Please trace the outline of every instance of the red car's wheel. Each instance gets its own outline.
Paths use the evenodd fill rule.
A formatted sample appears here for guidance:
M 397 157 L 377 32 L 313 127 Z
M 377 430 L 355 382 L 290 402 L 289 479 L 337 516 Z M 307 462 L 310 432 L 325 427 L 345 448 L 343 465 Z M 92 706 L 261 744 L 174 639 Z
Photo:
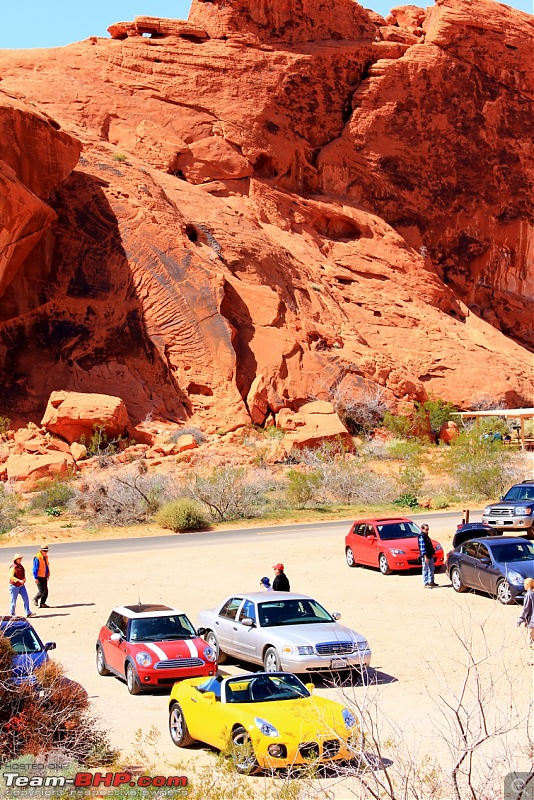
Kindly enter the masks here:
M 392 573 L 392 571 L 389 565 L 386 555 L 382 552 L 379 557 L 379 566 L 380 572 L 384 575 L 388 575 Z
M 351 547 L 347 547 L 346 550 L 346 560 L 349 567 L 353 568 L 357 566 L 357 563 L 354 557 L 354 554 Z
M 128 690 L 131 695 L 135 695 L 139 694 L 141 690 L 139 682 L 134 670 L 134 669 L 129 662 L 126 666 L 125 676 Z

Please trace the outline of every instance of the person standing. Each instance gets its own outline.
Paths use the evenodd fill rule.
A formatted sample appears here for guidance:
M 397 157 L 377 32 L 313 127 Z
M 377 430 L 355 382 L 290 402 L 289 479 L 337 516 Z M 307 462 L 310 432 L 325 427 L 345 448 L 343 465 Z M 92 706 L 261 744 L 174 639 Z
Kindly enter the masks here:
M 9 585 L 11 598 L 10 609 L 10 615 L 15 617 L 16 603 L 19 594 L 23 601 L 26 616 L 31 617 L 36 616 L 30 610 L 28 593 L 25 585 L 26 579 L 25 574 L 25 570 L 21 563 L 23 556 L 22 554 L 15 554 L 9 574 Z
M 530 639 L 529 643 L 532 653 L 532 648 L 534 648 L 534 578 L 525 578 L 524 583 L 525 593 L 522 613 L 517 621 L 517 625 L 525 624 L 526 627 L 529 631 Z M 533 663 L 531 658 L 531 664 Z
M 39 551 L 34 558 L 33 563 L 33 574 L 37 587 L 37 593 L 34 599 L 35 605 L 41 608 L 50 608 L 46 603 L 48 596 L 48 582 L 50 575 L 50 571 L 48 559 L 48 545 L 42 545 Z
M 277 591 L 290 592 L 290 584 L 288 579 L 284 571 L 284 566 L 281 562 L 273 566 L 273 568 L 276 574 L 272 584 L 273 591 Z
M 418 538 L 418 542 L 422 563 L 422 573 L 423 583 L 425 588 L 432 588 L 438 585 L 434 580 L 434 559 L 435 549 L 429 534 L 429 525 L 425 523 L 421 525 L 421 533 Z
M 268 577 L 263 577 L 260 579 L 260 583 L 261 587 L 267 591 L 273 591 L 273 588 L 270 581 Z

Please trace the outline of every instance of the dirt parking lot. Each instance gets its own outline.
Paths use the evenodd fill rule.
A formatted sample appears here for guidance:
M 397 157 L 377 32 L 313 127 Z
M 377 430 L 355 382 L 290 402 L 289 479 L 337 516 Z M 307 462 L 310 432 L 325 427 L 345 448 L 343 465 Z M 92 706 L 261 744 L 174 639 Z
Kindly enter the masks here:
M 133 602 L 161 602 L 183 608 L 195 623 L 199 610 L 217 605 L 225 596 L 238 591 L 256 590 L 261 575 L 273 575 L 272 565 L 283 560 L 293 590 L 313 595 L 329 610 L 341 612 L 342 622 L 367 636 L 373 651 L 370 687 L 357 684 L 343 690 L 349 702 L 353 699 L 375 711 L 381 739 L 397 742 L 389 751 L 394 761 L 397 747 L 408 748 L 417 761 L 429 756 L 447 770 L 451 762 L 443 701 L 452 702 L 464 679 L 469 652 L 482 661 L 480 669 L 486 686 L 493 680 L 497 686 L 485 699 L 489 719 L 499 715 L 513 719 L 513 705 L 527 713 L 532 700 L 533 676 L 523 628 L 516 628 L 519 606 L 506 607 L 482 594 L 455 594 L 444 572 L 435 576 L 440 588 L 424 591 L 420 573 L 385 575 L 368 568 L 349 569 L 344 560 L 344 528 L 320 528 L 311 523 L 296 533 L 280 532 L 275 528 L 263 533 L 247 533 L 239 539 L 221 534 L 219 542 L 200 534 L 184 537 L 169 535 L 168 545 L 138 553 L 94 554 L 72 557 L 56 556 L 50 547 L 50 609 L 39 611 L 33 622 L 43 640 L 58 642 L 53 656 L 65 666 L 70 677 L 84 684 L 114 746 L 122 750 L 124 763 L 141 764 L 161 774 L 176 774 L 176 764 L 213 764 L 213 754 L 206 748 L 176 750 L 167 731 L 167 694 L 129 695 L 125 685 L 113 677 L 100 677 L 95 670 L 95 640 L 112 607 Z M 432 534 L 448 551 L 458 518 L 434 519 L 428 514 Z M 510 748 L 519 765 L 525 762 L 526 725 L 509 734 Z M 503 740 L 488 743 L 484 769 L 493 769 L 495 757 L 506 757 L 507 745 Z M 331 797 L 354 797 L 349 780 L 330 787 Z M 6 576 L 14 545 L 1 549 L 2 568 Z M 317 692 L 336 698 L 340 691 L 319 680 Z M 233 661 L 222 668 L 232 673 L 248 669 L 246 664 Z M 3 613 L 7 613 L 7 586 Z M 144 755 L 137 746 L 141 738 Z M 462 642 L 470 642 L 466 651 Z

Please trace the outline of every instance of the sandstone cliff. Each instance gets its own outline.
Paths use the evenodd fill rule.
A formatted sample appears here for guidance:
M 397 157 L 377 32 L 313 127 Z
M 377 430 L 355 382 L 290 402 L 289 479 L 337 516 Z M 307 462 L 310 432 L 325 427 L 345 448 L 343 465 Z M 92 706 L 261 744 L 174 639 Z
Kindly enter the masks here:
M 441 396 L 466 407 L 484 393 L 513 405 L 533 404 L 532 261 L 532 17 L 489 0 L 442 0 L 429 10 L 399 6 L 385 19 L 349 0 L 195 0 L 188 21 L 142 18 L 110 25 L 111 39 L 94 38 L 58 50 L 0 52 L 0 373 L 2 414 L 40 418 L 51 390 L 105 393 L 123 398 L 134 423 L 147 414 L 229 428 L 301 405 L 311 397 L 327 398 L 330 387 L 341 384 L 358 393 L 369 383 L 381 384 L 390 400 Z

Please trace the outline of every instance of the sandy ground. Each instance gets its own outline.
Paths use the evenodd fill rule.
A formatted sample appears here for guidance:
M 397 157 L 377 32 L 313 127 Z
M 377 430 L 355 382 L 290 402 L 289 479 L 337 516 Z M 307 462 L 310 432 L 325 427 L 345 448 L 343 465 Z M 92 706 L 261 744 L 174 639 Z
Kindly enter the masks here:
M 465 676 L 466 652 L 462 642 L 472 641 L 472 651 L 478 659 L 488 653 L 480 668 L 485 682 L 494 680 L 497 686 L 485 699 L 488 714 L 513 718 L 512 705 L 527 711 L 532 700 L 532 673 L 523 629 L 516 628 L 519 606 L 506 607 L 482 594 L 455 594 L 444 572 L 436 577 L 441 587 L 424 591 L 420 574 L 383 575 L 369 568 L 349 569 L 344 560 L 344 534 L 327 529 L 317 530 L 311 523 L 304 533 L 282 535 L 275 530 L 255 535 L 252 542 L 205 544 L 201 533 L 185 546 L 142 553 L 54 559 L 53 544 L 51 550 L 50 610 L 41 610 L 33 621 L 43 640 L 58 642 L 53 656 L 64 665 L 69 676 L 85 686 L 114 746 L 121 749 L 124 763 L 142 765 L 151 769 L 153 774 L 182 774 L 189 764 L 213 764 L 213 754 L 206 748 L 176 750 L 167 731 L 167 694 L 129 696 L 125 685 L 114 677 L 100 677 L 95 670 L 95 640 L 112 607 L 138 601 L 162 602 L 183 608 L 194 622 L 201 609 L 215 606 L 232 592 L 256 590 L 261 575 L 273 575 L 271 565 L 282 559 L 294 590 L 313 595 L 330 610 L 342 612 L 342 622 L 367 636 L 373 651 L 370 687 L 356 685 L 343 690 L 349 702 L 354 700 L 371 708 L 379 723 L 381 738 L 393 740 L 417 754 L 416 759 L 429 755 L 446 768 L 451 757 L 441 729 L 449 728 L 442 714 L 445 700 L 451 703 Z M 430 514 L 431 533 L 448 551 L 457 520 L 433 524 Z M 511 735 L 515 755 L 521 759 L 526 740 L 524 727 Z M 330 787 L 330 797 L 354 797 L 349 781 Z M 0 549 L 0 568 L 6 576 L 14 545 Z M 319 681 L 317 691 L 327 696 L 339 697 L 339 690 Z M 232 662 L 223 668 L 231 673 L 247 669 L 247 664 Z M 487 749 L 488 759 L 505 751 L 502 742 Z M 2 613 L 7 613 L 8 593 L 6 584 Z M 141 736 L 144 754 L 135 745 Z M 155 742 L 145 738 L 156 730 Z M 394 761 L 399 752 L 391 749 Z

